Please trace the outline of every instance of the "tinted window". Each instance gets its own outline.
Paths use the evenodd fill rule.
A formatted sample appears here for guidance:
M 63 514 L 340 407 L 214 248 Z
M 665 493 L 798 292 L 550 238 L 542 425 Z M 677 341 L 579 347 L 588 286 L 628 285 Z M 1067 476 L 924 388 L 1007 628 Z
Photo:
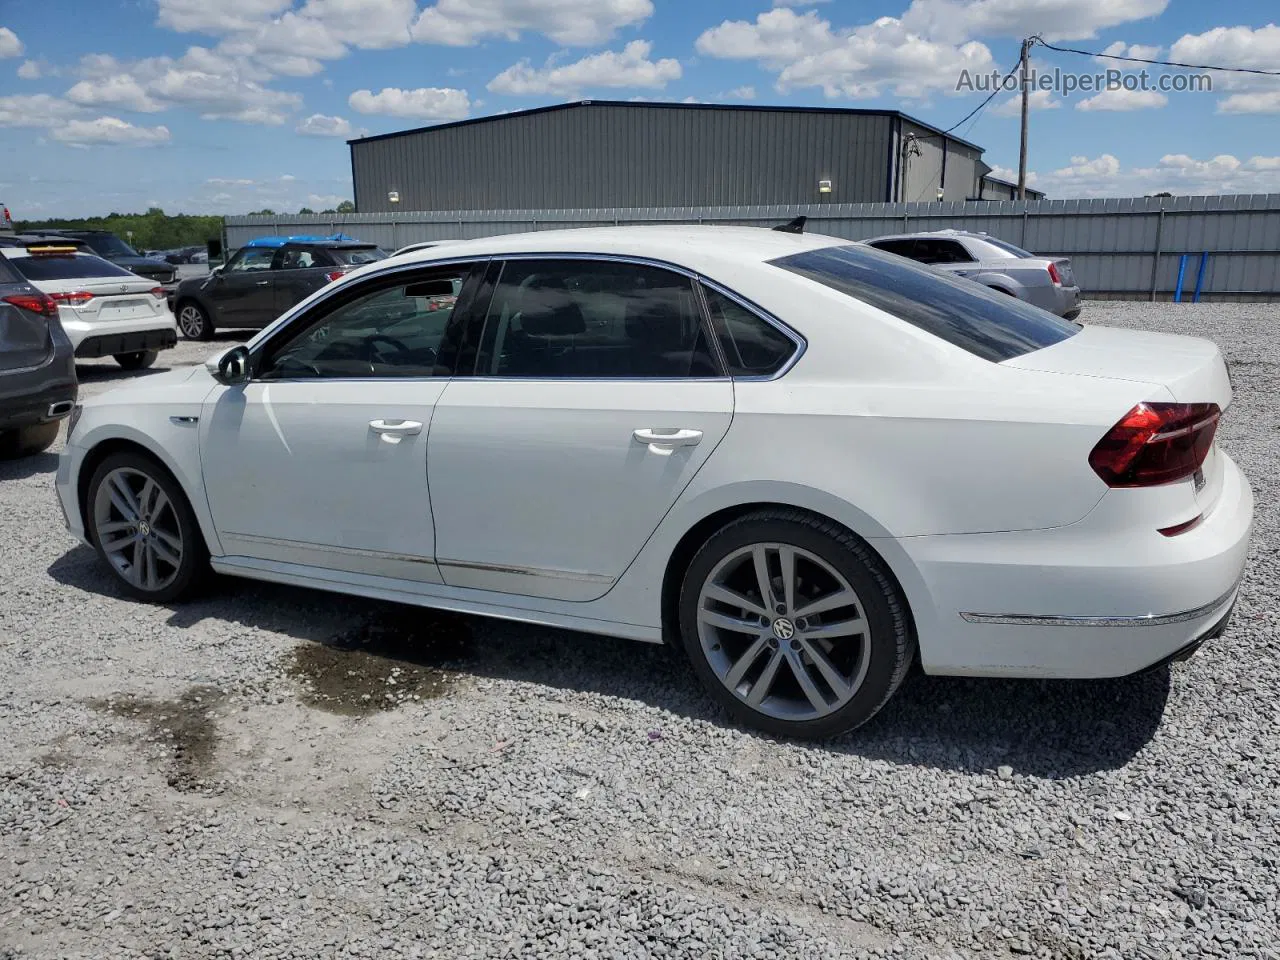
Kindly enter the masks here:
M 710 288 L 705 288 L 706 299 L 713 324 L 721 341 L 731 376 L 765 376 L 777 373 L 787 362 L 799 347 L 792 339 L 772 324 L 734 300 Z
M 330 249 L 330 254 L 334 256 L 339 263 L 356 266 L 375 262 L 387 257 L 387 253 L 379 248 L 369 247 L 370 248 Z
M 0 282 L 17 282 L 22 279 L 17 272 L 10 266 L 7 258 L 0 254 Z
M 438 374 L 437 356 L 465 273 L 466 267 L 405 284 L 376 289 L 321 316 L 265 357 L 258 374 L 263 379 L 382 377 L 428 377 Z
M 899 239 L 876 241 L 870 244 L 872 246 L 876 248 L 899 256 L 908 257 L 912 257 L 915 244 L 915 239 L 907 238 L 909 239 Z
M 773 265 L 808 278 L 882 310 L 984 359 L 998 362 L 1055 344 L 1078 333 L 1078 326 L 1011 297 L 989 291 L 977 284 L 927 270 L 861 246 L 832 246 L 771 261 Z
M 558 378 L 683 378 L 721 376 L 711 351 L 690 279 L 660 268 L 608 261 L 532 260 L 506 263 L 488 309 L 476 373 L 483 376 Z
M 267 248 L 250 248 L 240 252 L 225 268 L 227 272 L 238 272 L 243 271 L 266 270 L 270 269 L 277 251 Z
M 112 234 L 82 234 L 78 237 L 97 253 L 104 256 L 135 257 L 139 254 L 122 240 Z
M 961 244 L 953 240 L 926 237 L 917 239 L 914 251 L 913 258 L 920 262 L 930 264 L 942 264 L 972 262 L 972 258 Z
M 90 255 L 41 255 L 15 258 L 11 262 L 28 280 L 37 281 L 106 277 L 121 277 L 138 278 L 126 270 L 98 257 Z

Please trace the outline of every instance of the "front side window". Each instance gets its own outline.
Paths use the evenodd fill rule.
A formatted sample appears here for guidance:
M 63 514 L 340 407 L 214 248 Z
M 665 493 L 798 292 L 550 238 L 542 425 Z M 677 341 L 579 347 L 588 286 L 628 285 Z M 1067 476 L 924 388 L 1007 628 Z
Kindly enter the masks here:
M 226 268 L 227 272 L 236 272 L 266 270 L 270 269 L 277 252 L 269 248 L 250 248 L 239 252 L 231 261 Z
M 909 263 L 900 258 L 884 255 L 864 245 L 841 245 L 817 249 L 769 261 L 774 266 L 822 284 L 898 318 L 968 352 L 996 363 L 1061 342 L 1079 332 L 1079 326 L 1007 295 L 990 292 L 981 285 Z
M 332 249 L 328 252 L 340 263 L 353 266 L 359 266 L 375 262 L 386 258 L 388 254 L 379 248 L 375 247 L 367 248 L 340 248 Z
M 384 285 L 333 308 L 311 322 L 303 321 L 303 329 L 264 355 L 257 374 L 260 379 L 364 378 L 371 377 L 430 377 L 444 374 L 436 361 L 467 267 L 463 266 L 391 286 Z
M 478 376 L 535 378 L 676 379 L 723 376 L 708 340 L 691 279 L 666 269 L 633 263 L 596 260 L 547 259 L 506 262 L 488 308 L 476 370 Z
M 780 371 L 797 351 L 799 345 L 780 329 L 733 299 L 711 288 L 704 288 L 712 323 L 719 337 L 727 362 L 730 375 L 737 377 L 757 376 L 770 376 Z
M 82 238 L 87 245 L 98 254 L 105 257 L 136 257 L 140 255 L 134 249 L 113 234 L 87 234 Z

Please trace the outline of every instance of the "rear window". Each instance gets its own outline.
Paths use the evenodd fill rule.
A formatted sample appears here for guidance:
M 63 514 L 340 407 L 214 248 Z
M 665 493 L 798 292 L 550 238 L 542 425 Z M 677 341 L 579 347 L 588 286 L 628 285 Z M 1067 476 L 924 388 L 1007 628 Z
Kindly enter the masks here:
M 952 278 L 938 271 L 922 268 L 898 257 L 882 254 L 862 244 L 824 248 L 773 260 L 771 264 L 817 282 L 877 308 L 984 359 L 997 363 L 1055 344 L 1074 335 L 1080 327 L 1007 295 L 991 292 L 971 281 Z
M 129 271 L 98 257 L 90 255 L 40 255 L 14 258 L 10 261 L 29 281 L 43 281 L 106 277 L 134 277 Z
M 328 251 L 343 264 L 357 266 L 375 262 L 387 257 L 387 253 L 379 248 L 375 247 L 367 248 L 344 248 L 332 249 Z
M 1012 244 L 996 238 L 990 237 L 984 237 L 981 242 L 989 244 L 997 248 L 1009 256 L 1017 258 L 1033 258 L 1034 254 Z

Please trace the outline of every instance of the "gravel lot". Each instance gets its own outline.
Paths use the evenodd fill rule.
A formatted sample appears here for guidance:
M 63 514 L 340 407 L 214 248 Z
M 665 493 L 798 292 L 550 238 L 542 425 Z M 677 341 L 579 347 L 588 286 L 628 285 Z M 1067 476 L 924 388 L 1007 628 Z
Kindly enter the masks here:
M 245 582 L 223 582 L 207 600 L 168 609 L 126 603 L 91 553 L 66 537 L 52 493 L 52 453 L 0 467 L 0 958 L 153 957 L 1006 957 L 1280 957 L 1279 613 L 1280 305 L 1089 303 L 1087 321 L 1200 334 L 1218 340 L 1232 363 L 1238 394 L 1219 436 L 1253 481 L 1259 514 L 1245 586 L 1230 631 L 1189 662 L 1144 678 L 1095 683 L 972 681 L 914 676 L 868 729 L 824 747 L 778 742 L 732 728 L 663 649 Z M 126 377 L 108 362 L 82 366 L 83 393 L 93 395 Z M 209 348 L 185 343 L 163 357 L 166 364 L 199 363 Z

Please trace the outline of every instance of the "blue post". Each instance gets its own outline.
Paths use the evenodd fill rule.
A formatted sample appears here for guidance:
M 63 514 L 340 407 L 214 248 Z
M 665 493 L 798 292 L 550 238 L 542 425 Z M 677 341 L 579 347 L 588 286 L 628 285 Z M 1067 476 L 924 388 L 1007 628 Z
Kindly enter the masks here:
M 1180 259 L 1175 292 L 1173 302 L 1180 303 L 1182 298 L 1182 293 L 1185 274 L 1188 259 L 1188 255 L 1182 254 Z
M 1193 298 L 1193 302 L 1199 303 L 1209 254 L 1204 251 L 1201 255 Z

